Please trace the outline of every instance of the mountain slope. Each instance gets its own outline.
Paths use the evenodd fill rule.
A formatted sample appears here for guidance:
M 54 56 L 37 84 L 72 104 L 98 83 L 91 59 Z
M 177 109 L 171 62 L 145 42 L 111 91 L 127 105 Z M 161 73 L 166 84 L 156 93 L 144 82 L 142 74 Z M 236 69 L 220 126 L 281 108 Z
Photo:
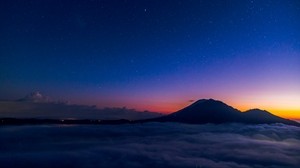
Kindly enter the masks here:
M 161 117 L 153 119 L 146 121 L 167 122 L 176 122 L 197 124 L 212 123 L 217 123 L 215 124 L 224 123 L 229 123 L 234 122 L 238 123 L 255 124 L 262 124 L 281 123 L 291 125 L 300 126 L 300 123 L 282 118 L 274 115 L 266 111 L 260 110 L 258 109 L 250 110 L 246 112 L 242 112 L 220 101 L 215 100 L 211 99 L 201 99 L 187 107 L 174 113 Z
M 239 121 L 241 117 L 242 117 L 240 112 L 236 109 L 227 105 L 220 101 L 216 101 L 212 99 L 202 99 L 183 109 L 169 115 L 162 117 L 157 120 L 164 121 L 180 122 L 189 123 L 218 123 L 231 122 L 235 122 Z
M 281 123 L 289 125 L 298 125 L 300 124 L 294 121 L 282 118 L 272 114 L 269 112 L 264 110 L 256 109 L 252 109 L 242 113 L 243 115 L 243 119 L 245 123 L 257 124 L 261 124 L 266 123 L 266 124 L 275 123 Z

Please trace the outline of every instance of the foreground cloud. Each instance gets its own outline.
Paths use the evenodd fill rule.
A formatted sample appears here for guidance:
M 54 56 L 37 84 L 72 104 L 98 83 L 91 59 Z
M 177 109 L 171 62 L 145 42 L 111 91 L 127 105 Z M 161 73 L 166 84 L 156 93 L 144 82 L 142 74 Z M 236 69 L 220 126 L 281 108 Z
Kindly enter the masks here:
M 61 167 L 65 166 L 72 167 L 203 167 L 246 168 L 250 167 L 259 168 L 263 167 L 278 168 L 288 167 L 295 168 L 300 164 L 300 128 L 281 124 L 271 125 L 245 125 L 235 124 L 213 125 L 209 124 L 203 125 L 193 125 L 173 123 L 146 123 L 148 124 L 123 125 L 79 126 L 12 126 L 0 128 L 0 159 L 1 167 Z

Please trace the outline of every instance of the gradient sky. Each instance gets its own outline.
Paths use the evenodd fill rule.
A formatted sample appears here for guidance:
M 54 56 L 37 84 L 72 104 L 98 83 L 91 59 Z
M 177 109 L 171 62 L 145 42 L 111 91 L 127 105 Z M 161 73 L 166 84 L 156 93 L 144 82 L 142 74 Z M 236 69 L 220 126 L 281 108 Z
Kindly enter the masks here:
M 95 104 L 99 107 L 111 106 L 135 108 L 139 110 L 147 110 L 163 112 L 173 112 L 189 104 L 194 100 L 205 98 L 211 98 L 218 99 L 241 110 L 246 110 L 250 108 L 263 108 L 283 117 L 300 118 L 300 0 L 253 0 L 249 1 L 231 0 L 127 0 L 1 0 L 0 7 L 0 99 L 16 99 L 37 90 L 55 99 L 66 100 L 80 104 Z

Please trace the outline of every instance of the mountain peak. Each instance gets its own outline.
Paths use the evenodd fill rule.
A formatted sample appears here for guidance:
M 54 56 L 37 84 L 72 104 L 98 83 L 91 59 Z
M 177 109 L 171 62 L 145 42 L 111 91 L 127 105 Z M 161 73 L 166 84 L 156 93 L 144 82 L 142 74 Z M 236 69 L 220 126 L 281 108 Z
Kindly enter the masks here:
M 181 111 L 187 109 L 193 109 L 193 111 L 196 110 L 202 110 L 217 111 L 229 111 L 233 110 L 236 111 L 240 111 L 232 107 L 219 100 L 216 100 L 211 98 L 209 99 L 200 99 L 189 106 L 179 111 Z
M 200 99 L 189 106 L 182 109 L 163 118 L 165 119 L 162 120 L 166 119 L 166 120 L 190 123 L 217 123 L 234 122 L 238 121 L 238 120 L 240 116 L 240 111 L 220 101 L 212 99 Z
M 200 99 L 188 106 L 178 111 L 168 115 L 155 119 L 148 121 L 172 122 L 177 122 L 197 124 L 212 123 L 229 123 L 236 122 L 234 123 L 257 124 L 263 124 L 280 123 L 299 126 L 300 124 L 293 121 L 282 118 L 274 115 L 267 111 L 258 109 L 252 109 L 245 112 L 242 112 L 226 104 L 221 101 L 213 99 Z
M 208 99 L 200 99 L 194 102 L 194 103 L 198 103 L 211 102 L 221 102 L 221 101 L 210 98 Z
M 261 110 L 256 108 L 257 109 L 253 109 L 243 112 L 244 119 L 243 119 L 245 123 L 259 124 L 266 123 L 264 124 L 277 123 L 281 123 L 291 125 L 299 126 L 300 124 L 295 122 L 291 120 L 285 119 L 275 115 L 265 110 Z
M 211 99 L 200 99 L 196 101 L 189 106 L 190 107 L 197 105 L 204 105 L 202 104 L 211 105 L 222 105 L 227 106 L 226 104 L 221 101 L 213 99 L 209 98 Z
M 256 113 L 254 112 L 259 113 L 270 113 L 268 111 L 257 108 L 252 108 L 254 109 L 251 109 L 244 112 L 251 112 Z

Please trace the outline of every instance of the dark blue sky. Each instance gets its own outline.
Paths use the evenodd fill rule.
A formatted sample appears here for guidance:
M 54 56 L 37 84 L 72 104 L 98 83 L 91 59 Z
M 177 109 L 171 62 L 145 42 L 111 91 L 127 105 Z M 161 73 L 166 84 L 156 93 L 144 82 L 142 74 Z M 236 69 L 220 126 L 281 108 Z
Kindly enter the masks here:
M 161 0 L 146 1 L 142 0 L 66 0 L 62 1 L 54 0 L 2 0 L 0 4 L 0 17 L 1 21 L 0 32 L 0 99 L 13 99 L 21 97 L 29 92 L 38 90 L 57 99 L 70 100 L 75 103 L 84 104 L 96 104 L 100 106 L 127 106 L 132 108 L 171 112 L 186 105 L 188 101 L 200 98 L 214 98 L 224 100 L 242 109 L 250 107 L 260 106 L 264 108 L 281 110 L 286 109 L 300 112 L 299 102 L 300 98 L 300 1 L 294 0 L 265 0 L 261 1 L 221 0 L 217 1 Z M 284 103 L 277 107 L 279 101 Z

